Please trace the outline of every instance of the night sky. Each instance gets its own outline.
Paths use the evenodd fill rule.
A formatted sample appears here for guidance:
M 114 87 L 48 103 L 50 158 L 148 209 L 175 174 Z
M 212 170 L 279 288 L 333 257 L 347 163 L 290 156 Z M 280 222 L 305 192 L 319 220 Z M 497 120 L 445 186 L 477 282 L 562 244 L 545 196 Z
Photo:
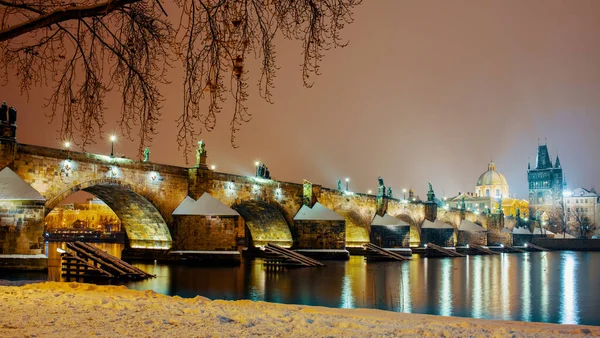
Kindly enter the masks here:
M 355 21 L 341 32 L 350 43 L 346 48 L 329 51 L 322 64 L 322 73 L 311 90 L 303 88 L 300 68 L 302 43 L 278 39 L 277 46 L 278 71 L 273 105 L 261 100 L 255 86 L 248 105 L 254 119 L 244 126 L 238 136 L 239 149 L 233 149 L 229 142 L 230 105 L 226 105 L 215 131 L 201 135 L 207 144 L 208 160 L 219 171 L 252 175 L 257 158 L 267 164 L 274 179 L 296 182 L 306 179 L 327 187 L 335 187 L 337 179 L 350 178 L 350 190 L 365 192 L 369 189 L 376 191 L 378 175 L 401 197 L 403 188 L 413 187 L 423 199 L 430 181 L 439 196 L 453 196 L 459 191 L 473 191 L 478 177 L 492 160 L 506 177 L 512 192 L 523 198 L 527 197 L 526 172 L 528 159 L 534 165 L 538 139 L 547 139 L 552 158 L 559 154 L 570 189 L 579 186 L 600 188 L 600 0 L 527 0 L 493 1 L 367 0 L 355 10 Z M 0 88 L 0 99 L 19 109 L 17 139 L 21 143 L 59 147 L 57 124 L 47 125 L 43 98 L 49 96 L 49 89 L 33 88 L 28 101 L 14 85 Z M 151 146 L 151 161 L 185 166 L 184 154 L 177 151 L 175 119 L 182 108 L 182 72 L 175 68 L 170 74 L 172 84 L 163 88 L 166 99 L 158 135 Z M 136 157 L 137 143 L 120 136 L 114 152 Z M 106 138 L 87 148 L 90 152 L 108 154 L 111 148 Z M 118 131 L 117 121 L 118 105 L 108 105 L 116 113 L 108 118 L 105 132 Z M 258 68 L 250 69 L 251 81 L 257 82 Z M 189 153 L 190 166 L 196 159 Z

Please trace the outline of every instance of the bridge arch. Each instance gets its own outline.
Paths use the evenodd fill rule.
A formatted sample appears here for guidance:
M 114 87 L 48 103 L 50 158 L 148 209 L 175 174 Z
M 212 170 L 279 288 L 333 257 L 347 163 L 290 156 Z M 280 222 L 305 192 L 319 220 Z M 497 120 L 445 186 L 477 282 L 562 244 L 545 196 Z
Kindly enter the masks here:
M 125 230 L 131 248 L 164 249 L 171 249 L 172 239 L 168 227 L 163 217 L 151 201 L 140 194 L 130 185 L 114 179 L 99 179 L 84 182 L 76 185 L 60 193 L 46 202 L 46 214 L 56 207 L 60 202 L 73 193 L 82 190 L 87 192 L 99 198 L 111 208 L 120 219 L 122 226 Z
M 246 223 L 246 227 L 250 235 L 251 243 L 254 247 L 263 246 L 270 242 L 284 247 L 291 247 L 293 243 L 292 235 L 288 224 L 278 208 L 264 201 L 256 200 L 249 200 L 232 206 L 242 217 Z
M 420 227 L 422 223 L 423 222 L 420 223 L 408 214 L 403 213 L 393 216 L 403 221 L 408 223 L 410 226 L 410 242 L 413 243 L 417 242 L 420 243 L 420 237 L 421 231 Z

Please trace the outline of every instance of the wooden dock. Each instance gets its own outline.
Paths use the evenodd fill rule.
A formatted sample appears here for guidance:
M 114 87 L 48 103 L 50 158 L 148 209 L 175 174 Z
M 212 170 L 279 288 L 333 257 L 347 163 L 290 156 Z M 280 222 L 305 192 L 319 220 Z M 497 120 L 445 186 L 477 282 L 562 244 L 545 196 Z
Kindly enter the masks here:
M 412 257 L 407 257 L 386 249 L 382 248 L 371 243 L 368 243 L 363 246 L 367 251 L 366 257 L 367 261 L 401 261 L 410 260 Z
M 490 250 L 490 249 L 477 244 L 469 244 L 469 249 L 472 249 L 478 252 L 484 254 L 493 255 L 497 255 L 500 253 Z
M 65 252 L 61 254 L 63 271 L 62 276 L 68 280 L 72 278 L 76 279 L 92 279 L 97 278 L 129 280 L 131 279 L 136 280 L 150 278 L 155 276 L 147 273 L 140 269 L 91 245 L 81 242 L 67 242 L 67 248 L 72 252 Z
M 532 243 L 528 243 L 525 245 L 527 249 L 531 249 L 533 251 L 551 251 L 547 249 L 536 245 Z
M 432 243 L 427 243 L 425 252 L 427 256 L 456 257 L 464 257 L 465 255 L 459 253 L 453 250 L 450 250 L 437 245 Z
M 273 269 L 277 269 L 295 267 L 322 267 L 326 265 L 318 261 L 300 254 L 291 250 L 284 248 L 274 244 L 268 243 L 263 249 L 267 255 L 264 265 L 268 268 Z

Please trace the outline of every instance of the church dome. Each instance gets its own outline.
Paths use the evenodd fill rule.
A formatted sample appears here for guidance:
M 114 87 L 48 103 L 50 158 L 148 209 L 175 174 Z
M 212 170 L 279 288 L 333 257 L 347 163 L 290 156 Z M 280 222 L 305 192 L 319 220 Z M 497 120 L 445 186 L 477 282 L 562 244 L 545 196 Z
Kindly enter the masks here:
M 500 172 L 496 171 L 496 167 L 495 163 L 491 162 L 488 167 L 488 171 L 484 172 L 479 178 L 477 182 L 477 186 L 483 186 L 504 185 L 508 185 L 505 177 Z

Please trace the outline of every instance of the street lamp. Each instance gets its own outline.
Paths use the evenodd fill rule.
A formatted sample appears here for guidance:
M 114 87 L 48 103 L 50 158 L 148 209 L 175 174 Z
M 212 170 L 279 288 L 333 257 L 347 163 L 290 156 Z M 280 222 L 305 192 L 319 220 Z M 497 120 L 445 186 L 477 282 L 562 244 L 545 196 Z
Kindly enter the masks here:
M 406 195 L 407 189 L 403 189 L 403 199 L 406 200 Z
M 67 161 L 70 161 L 70 145 L 71 145 L 69 141 L 65 141 L 64 144 L 64 146 L 67 151 Z
M 349 178 L 345 178 L 346 186 L 346 191 L 349 191 L 349 180 L 350 180 Z
M 260 163 L 259 161 L 255 161 L 255 165 L 256 169 L 255 177 L 259 177 L 259 169 Z
M 215 171 L 214 170 L 216 169 L 216 166 L 215 165 L 211 165 L 211 170 Z
M 117 139 L 115 135 L 111 135 L 110 137 L 111 145 L 111 149 L 110 158 L 114 158 L 114 143 L 116 140 Z
M 367 194 L 368 192 L 368 194 L 372 194 L 372 190 L 368 190 Z

